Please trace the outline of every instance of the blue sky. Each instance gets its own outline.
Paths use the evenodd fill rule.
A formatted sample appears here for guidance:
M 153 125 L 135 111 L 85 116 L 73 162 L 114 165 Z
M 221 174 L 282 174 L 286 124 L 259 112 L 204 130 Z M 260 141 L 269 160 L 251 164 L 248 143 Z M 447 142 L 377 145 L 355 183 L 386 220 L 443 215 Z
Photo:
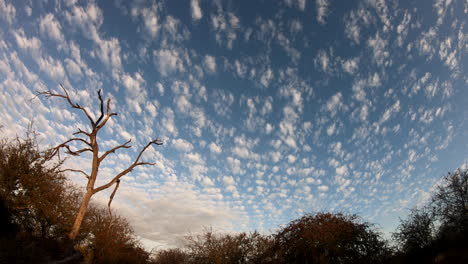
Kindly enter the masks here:
M 153 246 L 175 246 L 188 233 L 196 233 L 211 225 L 214 230 L 226 232 L 258 230 L 267 233 L 307 212 L 328 211 L 360 214 L 365 220 L 376 223 L 386 232 L 391 231 L 410 208 L 425 203 L 443 175 L 467 163 L 468 96 L 466 67 L 468 43 L 467 22 L 468 5 L 466 1 L 439 0 L 433 1 L 332 1 L 328 0 L 242 1 L 19 1 L 0 0 L 0 116 L 3 136 L 10 137 L 23 133 L 32 119 L 43 146 L 59 144 L 79 128 L 85 129 L 89 125 L 80 113 L 71 111 L 63 101 L 38 98 L 31 100 L 35 92 L 50 89 L 58 91 L 61 82 L 79 103 L 97 112 L 97 89 L 103 89 L 105 97 L 112 98 L 112 107 L 119 113 L 100 135 L 102 149 L 110 148 L 131 138 L 135 148 L 112 155 L 101 171 L 101 183 L 131 162 L 140 147 L 153 137 L 163 138 L 165 144 L 151 149 L 144 156 L 145 160 L 157 162 L 156 166 L 140 168 L 125 177 L 114 202 L 114 207 L 127 217 L 144 243 Z M 90 169 L 88 156 L 68 161 L 67 166 Z M 96 202 L 105 202 L 110 193 L 104 192 L 94 198 Z M 85 184 L 78 174 L 69 177 L 79 185 Z

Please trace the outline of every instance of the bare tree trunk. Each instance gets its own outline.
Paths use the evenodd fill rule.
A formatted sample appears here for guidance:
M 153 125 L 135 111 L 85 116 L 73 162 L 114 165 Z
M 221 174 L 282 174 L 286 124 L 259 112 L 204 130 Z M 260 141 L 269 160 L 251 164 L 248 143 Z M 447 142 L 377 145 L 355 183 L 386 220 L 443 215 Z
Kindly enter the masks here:
M 93 190 L 88 190 L 83 198 L 82 202 L 76 217 L 73 225 L 72 230 L 68 235 L 71 240 L 74 240 L 78 234 L 83 220 L 87 210 L 87 208 L 93 194 Z
M 92 129 L 89 133 L 80 129 L 72 135 L 76 136 L 69 139 L 51 150 L 51 157 L 55 155 L 60 155 L 60 149 L 65 148 L 67 154 L 74 156 L 79 156 L 84 152 L 91 152 L 93 156 L 92 162 L 91 175 L 82 170 L 76 169 L 65 169 L 60 172 L 68 171 L 81 173 L 86 177 L 88 181 L 85 194 L 82 201 L 71 231 L 68 235 L 70 239 L 74 240 L 78 234 L 92 196 L 96 193 L 106 189 L 115 184 L 117 184 L 110 198 L 108 205 L 110 214 L 111 214 L 110 206 L 114 196 L 119 186 L 120 178 L 131 172 L 135 168 L 142 165 L 155 165 L 155 163 L 143 162 L 140 159 L 147 148 L 153 145 L 161 145 L 164 143 L 157 138 L 149 142 L 140 151 L 133 163 L 128 167 L 116 175 L 108 182 L 96 188 L 95 184 L 101 162 L 109 155 L 120 149 L 127 149 L 131 147 L 129 144 L 131 140 L 106 151 L 101 155 L 99 155 L 99 146 L 97 140 L 97 135 L 100 129 L 105 126 L 108 120 L 113 116 L 117 115 L 117 113 L 110 112 L 110 99 L 107 100 L 107 107 L 104 113 L 104 101 L 101 95 L 101 90 L 98 90 L 98 98 L 100 102 L 100 116 L 95 120 L 90 114 L 87 109 L 72 101 L 66 89 L 61 84 L 64 94 L 60 94 L 49 91 L 40 92 L 38 95 L 44 95 L 47 97 L 57 97 L 66 99 L 69 104 L 72 108 L 81 110 L 89 120 Z M 74 150 L 69 144 L 73 142 L 78 142 L 84 144 L 84 148 Z

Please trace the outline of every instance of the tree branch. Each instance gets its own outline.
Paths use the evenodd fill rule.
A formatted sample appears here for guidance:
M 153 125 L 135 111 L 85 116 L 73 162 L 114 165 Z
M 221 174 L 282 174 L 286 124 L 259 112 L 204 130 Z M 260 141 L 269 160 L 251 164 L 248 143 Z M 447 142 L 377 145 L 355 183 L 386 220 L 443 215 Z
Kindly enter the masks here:
M 111 117 L 117 115 L 117 113 L 113 112 L 114 113 L 109 113 L 110 109 L 110 104 L 111 100 L 112 99 L 108 98 L 107 103 L 106 112 L 106 116 L 104 120 L 99 124 L 99 122 L 97 122 L 97 128 L 99 129 L 103 127 L 107 122 L 110 118 Z M 103 102 L 101 98 L 101 112 L 102 114 L 103 108 Z M 100 120 L 102 119 L 102 115 L 101 115 Z
M 91 136 L 91 134 L 82 130 L 79 128 L 78 127 L 78 131 L 72 134 L 74 135 L 83 134 L 89 137 Z
M 115 153 L 115 151 L 121 148 L 125 148 L 127 149 L 132 147 L 128 145 L 131 141 L 131 139 L 129 140 L 123 144 L 115 147 L 110 150 L 106 151 L 101 157 L 99 157 L 98 161 L 99 163 L 103 161 L 109 154 L 114 153 Z
M 117 180 L 116 183 L 116 185 L 113 192 L 112 193 L 109 200 L 108 205 L 109 214 L 111 217 L 112 219 L 112 216 L 111 207 L 110 207 L 116 192 L 119 186 L 120 182 L 120 180 Z
M 100 103 L 100 114 L 101 112 L 100 116 L 96 122 L 96 125 L 99 125 L 99 123 L 102 119 L 104 115 L 104 110 L 103 112 L 104 104 L 101 94 L 101 89 L 99 89 L 98 92 L 98 96 Z
M 65 170 L 60 170 L 59 173 L 66 172 L 66 171 L 77 172 L 83 174 L 88 180 L 90 177 L 87 173 L 82 170 L 72 169 L 63 169 Z
M 111 117 L 117 115 L 117 113 L 109 113 L 111 114 L 107 114 L 103 121 L 97 126 L 98 129 L 102 128 L 107 122 L 110 118 Z
M 53 148 L 52 147 L 51 157 L 54 156 L 59 153 L 60 149 L 61 148 L 65 148 L 67 149 L 66 153 L 71 154 L 69 155 L 77 156 L 81 153 L 87 151 L 94 152 L 91 150 L 92 146 L 90 143 L 85 140 L 81 138 L 72 138 L 57 146 Z M 75 151 L 70 148 L 69 143 L 74 141 L 79 141 L 84 143 L 90 147 L 91 147 L 91 148 L 84 148 L 80 150 L 75 150 Z
M 85 113 L 85 114 L 91 123 L 93 127 L 95 127 L 95 123 L 91 116 L 86 109 L 78 104 L 73 102 L 69 96 L 69 95 L 67 91 L 61 83 L 60 85 L 63 90 L 65 94 L 66 95 L 55 93 L 51 92 L 53 91 L 47 90 L 49 91 L 38 92 L 37 95 L 43 95 L 47 97 L 58 97 L 66 99 L 69 104 L 72 108 L 78 109 Z
M 108 188 L 118 181 L 119 179 L 130 172 L 136 167 L 142 165 L 155 165 L 155 163 L 143 162 L 139 162 L 140 159 L 142 155 L 146 150 L 147 148 L 153 144 L 156 145 L 162 145 L 163 143 L 162 141 L 156 138 L 148 143 L 139 153 L 137 157 L 133 163 L 126 169 L 118 174 L 109 182 L 108 183 L 94 189 L 92 193 L 96 193 L 103 190 Z
M 65 145 L 65 147 L 67 150 L 65 153 L 69 154 L 73 156 L 78 156 L 82 153 L 87 151 L 92 152 L 94 151 L 90 148 L 85 148 L 78 150 L 75 151 L 71 150 L 69 146 L 67 145 Z

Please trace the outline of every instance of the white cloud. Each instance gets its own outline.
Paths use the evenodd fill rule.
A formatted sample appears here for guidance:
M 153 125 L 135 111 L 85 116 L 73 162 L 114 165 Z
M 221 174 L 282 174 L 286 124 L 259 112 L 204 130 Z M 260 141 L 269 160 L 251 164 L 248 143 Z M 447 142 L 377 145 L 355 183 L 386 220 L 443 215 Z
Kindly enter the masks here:
M 272 132 L 273 128 L 273 126 L 269 123 L 267 123 L 265 127 L 265 132 L 266 134 L 270 134 Z
M 338 92 L 330 98 L 327 102 L 325 106 L 325 109 L 330 112 L 332 117 L 334 117 L 338 112 L 340 110 L 345 108 L 345 106 L 342 101 L 343 101 L 343 97 L 341 93 L 342 92 Z
M 336 123 L 332 123 L 327 129 L 326 132 L 328 136 L 332 136 L 335 132 L 336 128 Z
M 155 61 L 156 66 L 161 74 L 162 76 L 166 76 L 171 73 L 177 71 L 184 71 L 183 61 L 179 52 L 179 51 L 171 49 L 159 49 L 161 50 L 156 50 L 154 51 Z
M 165 91 L 165 90 L 164 86 L 160 83 L 158 83 L 160 82 L 156 83 L 156 88 L 161 96 L 163 96 Z
M 331 69 L 330 68 L 330 63 L 331 65 L 330 59 L 326 51 L 322 50 L 320 50 L 317 54 L 316 58 L 315 59 L 315 64 L 320 66 L 321 70 L 328 73 Z
M 297 0 L 299 10 L 304 11 L 306 7 L 306 0 Z
M 70 76 L 74 78 L 78 78 L 82 76 L 83 74 L 79 65 L 73 60 L 67 58 L 66 60 L 65 58 L 65 66 L 69 75 Z
M 221 146 L 220 146 L 217 144 L 213 142 L 211 142 L 209 146 L 210 151 L 213 153 L 214 153 L 218 154 L 222 152 L 222 150 Z
M 39 24 L 39 26 L 41 34 L 45 35 L 58 42 L 61 43 L 64 41 L 64 37 L 62 32 L 60 23 L 56 20 L 53 14 L 49 13 L 41 18 Z
M 390 62 L 391 61 L 387 60 L 390 55 L 388 51 L 386 49 L 387 44 L 387 40 L 382 38 L 378 32 L 373 38 L 369 38 L 367 44 L 372 50 L 373 54 L 374 61 L 375 61 L 377 65 L 382 66 L 387 66 Z
M 351 58 L 353 59 L 346 60 L 342 63 L 342 67 L 344 71 L 350 74 L 354 74 L 357 72 L 359 65 L 358 66 L 359 60 L 359 58 L 357 57 L 355 58 Z
M 4 19 L 8 24 L 12 24 L 15 18 L 16 12 L 16 11 L 15 7 L 11 4 L 10 3 L 6 3 L 4 0 L 0 0 L 0 12 L 1 16 L 0 17 Z
M 30 6 L 26 6 L 25 9 L 25 13 L 26 11 L 27 16 L 31 16 L 32 14 L 32 8 Z
M 241 164 L 240 160 L 230 157 L 227 158 L 228 165 L 229 165 L 232 172 L 232 173 L 237 174 L 241 174 L 245 171 L 241 168 Z
M 13 33 L 16 43 L 23 51 L 28 51 L 33 58 L 37 60 L 40 57 L 41 53 L 41 47 L 42 45 L 40 40 L 34 36 L 30 38 L 27 37 L 22 29 L 15 31 Z
M 346 175 L 348 172 L 348 167 L 345 165 L 343 165 L 335 169 L 336 174 L 341 175 Z
M 179 139 L 173 139 L 172 141 L 172 145 L 177 149 L 184 152 L 189 152 L 193 150 L 193 145 L 189 142 L 181 138 L 177 138 Z
M 141 11 L 141 15 L 143 19 L 144 24 L 146 31 L 150 36 L 151 38 L 155 38 L 157 35 L 160 29 L 158 9 L 158 7 L 155 3 L 151 8 L 143 8 Z
M 264 87 L 268 87 L 270 82 L 273 78 L 274 77 L 273 74 L 272 70 L 269 68 L 265 70 L 260 78 L 260 82 Z
M 229 176 L 224 176 L 223 178 L 223 182 L 225 186 L 234 185 L 235 185 L 235 181 L 233 177 Z
M 398 113 L 400 110 L 400 102 L 398 99 L 390 108 L 386 109 L 386 110 L 380 120 L 380 122 L 381 124 L 389 120 L 393 113 Z
M 138 186 L 128 184 L 122 185 L 113 205 L 115 209 L 125 217 L 129 219 L 137 235 L 143 238 L 148 244 L 150 248 L 157 247 L 166 247 L 183 246 L 186 236 L 190 234 L 195 235 L 202 233 L 207 226 L 212 226 L 217 230 L 230 231 L 234 231 L 234 222 L 241 223 L 246 221 L 245 214 L 242 209 L 226 202 L 221 201 L 219 196 L 216 191 L 212 192 L 202 190 L 194 184 L 175 180 L 168 180 L 157 187 L 155 191 L 150 193 Z M 104 196 L 97 198 L 103 204 L 107 203 L 108 197 Z M 206 184 L 212 183 L 211 179 L 203 178 Z
M 326 18 L 328 14 L 328 10 L 329 4 L 328 0 L 316 0 L 317 19 L 318 22 L 323 25 L 326 23 L 325 18 Z
M 367 120 L 369 113 L 369 109 L 367 105 L 363 105 L 360 110 L 359 115 L 361 121 L 367 121 Z
M 194 163 L 201 164 L 205 164 L 205 163 L 203 159 L 199 153 L 196 153 L 192 152 L 190 153 L 189 153 L 185 155 L 188 160 Z
M 66 75 L 65 70 L 62 64 L 59 60 L 56 60 L 52 57 L 51 57 L 44 58 L 40 58 L 37 62 L 41 71 L 42 71 L 51 79 L 57 82 L 57 83 L 61 83 L 65 82 Z
M 216 89 L 213 93 L 213 98 L 212 102 L 215 112 L 220 115 L 226 117 L 231 113 L 231 107 L 234 102 L 234 95 L 231 93 L 225 90 L 220 89 Z
M 200 20 L 203 16 L 202 10 L 201 9 L 199 0 L 191 0 L 191 9 L 192 19 L 195 20 Z
M 142 77 L 140 73 L 136 72 L 133 78 L 131 75 L 124 73 L 122 77 L 122 82 L 128 94 L 132 97 L 144 96 L 146 95 L 146 91 L 143 86 L 144 86 L 145 82 L 144 78 Z
M 318 187 L 318 190 L 322 192 L 324 192 L 328 191 L 329 187 L 328 189 L 328 186 L 324 185 L 322 185 Z
M 208 72 L 213 73 L 217 72 L 216 71 L 216 61 L 215 57 L 208 55 L 206 55 L 204 59 L 204 62 L 205 66 L 208 70 Z
M 174 118 L 174 114 L 173 110 L 167 107 L 166 106 L 163 110 L 163 117 L 161 121 L 161 124 L 164 129 L 170 134 L 174 136 L 177 136 L 178 131 L 175 125 Z

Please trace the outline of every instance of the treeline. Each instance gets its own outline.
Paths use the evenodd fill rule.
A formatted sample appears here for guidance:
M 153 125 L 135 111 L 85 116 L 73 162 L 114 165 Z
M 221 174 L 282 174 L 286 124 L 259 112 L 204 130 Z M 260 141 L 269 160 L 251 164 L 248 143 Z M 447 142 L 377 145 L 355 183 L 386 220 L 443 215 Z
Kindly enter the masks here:
M 162 264 L 195 263 L 199 264 L 224 263 L 413 263 L 468 263 L 468 177 L 468 170 L 461 169 L 447 175 L 426 206 L 412 210 L 409 216 L 401 221 L 390 241 L 386 240 L 374 225 L 357 216 L 337 213 L 324 213 L 308 214 L 291 222 L 271 235 L 262 235 L 258 233 L 218 234 L 208 231 L 200 235 L 188 237 L 184 248 L 160 250 L 150 253 L 143 249 L 127 221 L 115 213 L 111 214 L 107 209 L 94 204 L 89 208 L 78 237 L 72 241 L 67 238 L 83 194 L 67 181 L 61 170 L 61 163 L 53 163 L 49 151 L 40 151 L 32 134 L 25 139 L 5 140 L 0 141 L 0 223 L 1 227 L 0 242 L 0 263 L 147 263 Z

